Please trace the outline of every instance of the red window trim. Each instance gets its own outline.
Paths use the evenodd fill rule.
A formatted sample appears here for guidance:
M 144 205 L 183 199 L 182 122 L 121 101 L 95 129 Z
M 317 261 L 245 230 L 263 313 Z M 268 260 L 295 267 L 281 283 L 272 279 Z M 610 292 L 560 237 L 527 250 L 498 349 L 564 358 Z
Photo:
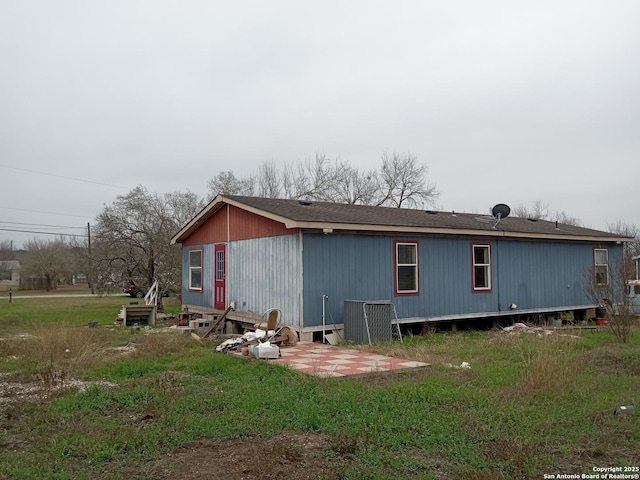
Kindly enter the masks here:
M 493 285 L 492 264 L 491 243 L 471 243 L 471 259 L 471 280 L 472 292 L 477 293 L 491 293 Z M 489 273 L 489 288 L 477 288 L 475 285 L 475 266 L 474 247 L 488 247 L 489 251 L 489 263 L 488 267 Z
M 188 290 L 191 292 L 202 292 L 204 285 L 204 248 L 193 248 L 188 250 Z M 201 251 L 201 288 L 191 288 L 191 271 L 190 256 L 191 252 L 197 251 Z
M 420 294 L 420 283 L 419 260 L 419 242 L 414 240 L 394 240 L 394 250 L 393 255 L 394 269 L 393 273 L 394 279 L 394 296 L 416 296 Z M 398 291 L 398 252 L 397 248 L 398 244 L 404 244 L 415 245 L 416 251 L 416 291 Z

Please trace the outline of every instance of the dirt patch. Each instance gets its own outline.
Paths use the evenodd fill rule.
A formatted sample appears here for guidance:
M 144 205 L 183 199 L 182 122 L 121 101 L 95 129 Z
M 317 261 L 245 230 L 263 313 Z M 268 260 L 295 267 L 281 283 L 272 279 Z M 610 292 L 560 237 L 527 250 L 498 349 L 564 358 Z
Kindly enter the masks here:
M 113 383 L 104 381 L 84 381 L 60 376 L 55 371 L 51 370 L 48 374 L 41 372 L 40 376 L 32 381 L 28 381 L 18 375 L 10 373 L 0 373 L 0 412 L 4 409 L 8 408 L 10 405 L 36 401 L 51 397 L 52 395 L 71 390 L 83 391 L 91 385 L 97 385 L 111 387 L 117 386 Z
M 206 478 L 226 478 L 240 480 L 259 480 L 282 479 L 295 480 L 338 479 L 350 475 L 356 478 L 370 478 L 368 467 L 359 463 L 356 456 L 360 444 L 352 438 L 315 433 L 288 432 L 271 438 L 201 439 L 179 447 L 160 458 L 135 467 L 130 465 L 110 465 L 97 474 L 95 478 L 111 478 L 115 475 L 130 480 L 154 479 L 159 480 L 200 480 Z M 429 472 L 438 480 L 451 480 L 458 478 L 449 471 L 445 462 L 436 461 L 429 457 L 428 462 L 433 465 Z M 423 478 L 426 472 L 422 469 L 408 475 L 405 471 L 403 478 Z M 424 452 L 410 449 L 406 453 L 413 457 L 422 459 Z M 394 478 L 393 472 L 388 472 L 385 478 Z
M 272 438 L 201 439 L 179 447 L 161 458 L 136 467 L 126 466 L 102 472 L 103 477 L 115 473 L 129 479 L 145 479 L 152 478 L 160 480 L 176 479 L 191 480 L 208 478 L 261 479 L 278 479 L 285 478 L 294 480 L 328 478 L 336 478 L 351 461 L 348 457 L 339 457 L 332 448 L 332 443 L 329 436 L 315 433 L 286 433 Z

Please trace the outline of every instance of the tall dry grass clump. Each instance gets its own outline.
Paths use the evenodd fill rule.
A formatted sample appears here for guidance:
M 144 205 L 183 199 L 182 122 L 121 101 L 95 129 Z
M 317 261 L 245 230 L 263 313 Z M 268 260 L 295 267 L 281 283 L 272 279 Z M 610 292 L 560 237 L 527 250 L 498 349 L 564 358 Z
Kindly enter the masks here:
M 521 334 L 515 336 L 523 367 L 523 375 L 519 386 L 528 393 L 539 393 L 556 390 L 560 388 L 565 389 L 575 387 L 579 366 L 575 359 L 575 344 L 580 339 L 552 334 L 539 336 L 535 334 Z
M 96 328 L 78 327 L 62 327 L 50 324 L 38 324 L 29 328 L 27 333 L 9 336 L 0 341 L 0 359 L 12 362 L 12 369 L 26 380 L 34 377 L 48 389 L 61 385 L 77 371 L 83 369 L 92 367 L 108 360 L 111 356 L 107 349 L 109 333 Z
M 172 333 L 167 334 L 161 333 L 157 333 L 146 335 L 138 345 L 132 354 L 133 358 L 151 358 L 167 354 L 176 353 L 192 348 L 196 345 L 193 339 L 190 335 Z
M 108 358 L 106 334 L 99 329 L 83 327 L 57 327 L 53 325 L 36 326 L 26 343 L 26 349 L 23 353 L 25 360 L 30 360 L 39 365 L 47 364 L 59 369 L 70 370 L 94 366 L 104 362 Z

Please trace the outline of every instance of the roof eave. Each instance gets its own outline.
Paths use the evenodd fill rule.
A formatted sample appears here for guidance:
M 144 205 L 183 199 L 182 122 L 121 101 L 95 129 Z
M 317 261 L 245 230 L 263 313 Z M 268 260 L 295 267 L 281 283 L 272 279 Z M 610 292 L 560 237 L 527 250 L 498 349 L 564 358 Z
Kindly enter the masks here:
M 479 236 L 502 237 L 526 239 L 564 240 L 575 241 L 606 242 L 631 242 L 634 238 L 580 235 L 574 235 L 563 233 L 532 233 L 497 230 L 466 229 L 439 227 L 420 227 L 389 225 L 361 224 L 351 224 L 341 223 L 289 221 L 288 228 L 315 229 L 323 231 L 327 230 L 338 231 L 363 231 L 393 233 L 450 235 L 463 236 Z
M 171 238 L 170 244 L 182 243 L 198 228 L 224 205 L 230 205 L 283 224 L 290 229 L 316 229 L 322 231 L 361 231 L 409 234 L 421 234 L 467 236 L 502 237 L 522 239 L 532 239 L 621 243 L 635 241 L 632 237 L 580 235 L 561 232 L 555 233 L 531 233 L 514 231 L 471 229 L 444 227 L 424 227 L 389 225 L 303 221 L 299 221 L 266 211 L 237 201 L 219 194 L 206 206 L 196 216 Z
M 288 228 L 296 228 L 292 225 L 294 221 L 285 217 L 268 212 L 245 204 L 221 195 L 217 195 L 210 203 L 177 233 L 171 239 L 170 244 L 182 243 L 198 228 L 208 219 L 225 205 L 230 205 L 266 218 L 282 223 Z
M 198 228 L 205 221 L 212 216 L 215 212 L 219 210 L 224 202 L 224 198 L 222 195 L 218 195 L 208 204 L 192 219 L 180 230 L 171 238 L 170 243 L 172 245 L 179 243 L 180 244 Z

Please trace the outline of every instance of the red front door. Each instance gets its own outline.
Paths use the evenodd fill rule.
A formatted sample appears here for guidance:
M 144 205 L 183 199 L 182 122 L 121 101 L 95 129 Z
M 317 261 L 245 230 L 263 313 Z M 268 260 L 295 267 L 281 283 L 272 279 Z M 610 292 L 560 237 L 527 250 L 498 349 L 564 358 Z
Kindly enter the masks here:
M 214 246 L 215 264 L 214 296 L 214 309 L 225 310 L 226 308 L 226 244 L 218 244 Z

